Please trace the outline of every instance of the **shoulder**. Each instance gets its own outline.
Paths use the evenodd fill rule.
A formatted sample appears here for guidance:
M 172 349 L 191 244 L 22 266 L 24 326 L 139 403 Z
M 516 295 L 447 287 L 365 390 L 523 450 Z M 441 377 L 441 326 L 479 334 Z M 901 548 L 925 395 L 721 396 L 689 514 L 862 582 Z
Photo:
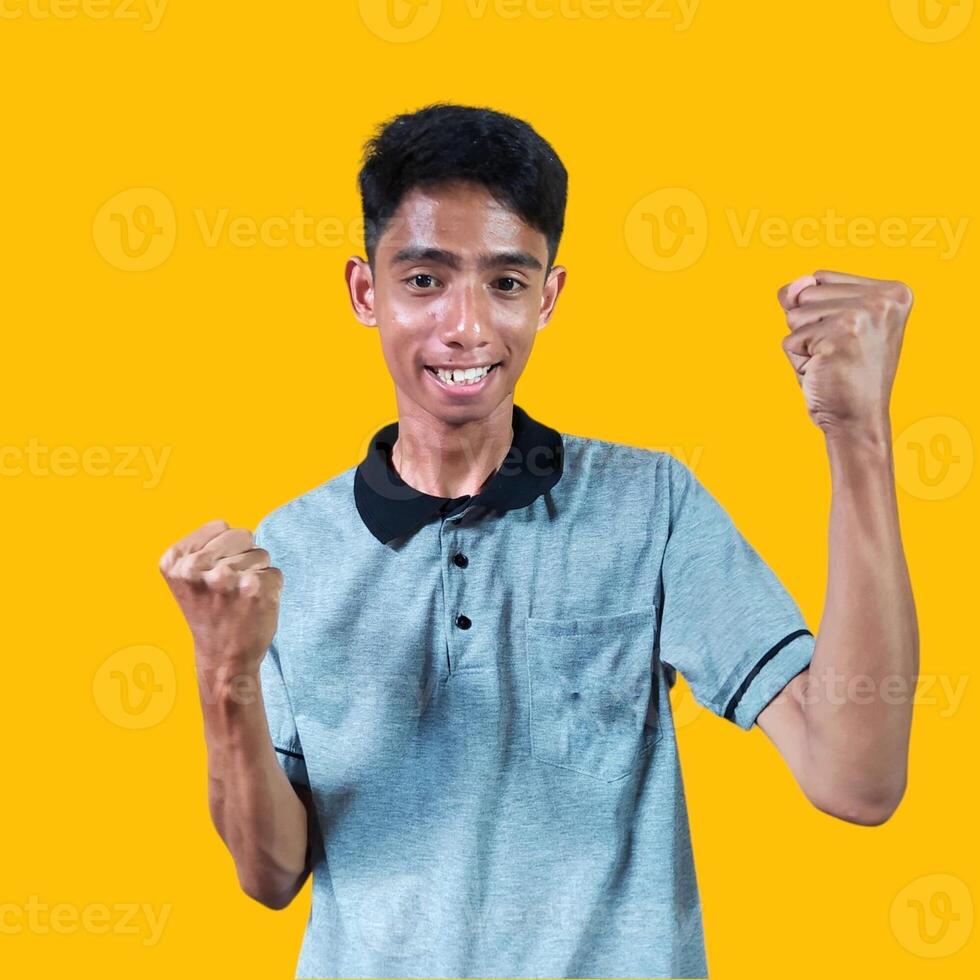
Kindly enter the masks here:
M 669 451 L 561 432 L 565 451 L 565 468 L 570 479 L 564 490 L 567 494 L 583 501 L 583 506 L 603 513 L 609 509 L 614 510 L 618 520 L 651 520 L 658 525 L 664 522 L 671 529 L 687 513 L 694 514 L 703 509 L 704 499 L 710 496 L 690 465 Z
M 687 466 L 667 451 L 619 442 L 561 432 L 564 451 L 564 468 L 574 479 L 622 487 L 624 480 L 656 485 L 661 482 L 665 485 L 683 480 Z
M 354 508 L 353 501 L 353 482 L 357 465 L 348 468 L 320 484 L 279 505 L 265 515 L 258 523 L 255 534 L 262 547 L 280 549 L 292 542 L 306 540 L 312 531 L 321 533 L 349 522 L 351 512 Z

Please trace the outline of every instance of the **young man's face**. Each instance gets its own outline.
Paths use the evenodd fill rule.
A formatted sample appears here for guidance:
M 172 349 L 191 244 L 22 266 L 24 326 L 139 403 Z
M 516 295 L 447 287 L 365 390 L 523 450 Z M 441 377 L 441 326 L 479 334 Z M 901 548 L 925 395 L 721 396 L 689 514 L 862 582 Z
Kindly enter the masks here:
M 361 259 L 351 259 L 347 266 L 347 280 L 356 315 L 365 324 L 379 327 L 383 353 L 396 387 L 399 412 L 415 406 L 446 422 L 459 423 L 485 418 L 511 397 L 531 351 L 536 334 L 548 322 L 565 278 L 565 269 L 555 266 L 546 277 L 547 247 L 545 236 L 495 200 L 482 186 L 458 183 L 424 190 L 417 188 L 407 193 L 377 244 L 374 271 Z M 466 369 L 493 365 L 488 375 L 474 384 L 450 384 L 438 377 L 436 368 Z

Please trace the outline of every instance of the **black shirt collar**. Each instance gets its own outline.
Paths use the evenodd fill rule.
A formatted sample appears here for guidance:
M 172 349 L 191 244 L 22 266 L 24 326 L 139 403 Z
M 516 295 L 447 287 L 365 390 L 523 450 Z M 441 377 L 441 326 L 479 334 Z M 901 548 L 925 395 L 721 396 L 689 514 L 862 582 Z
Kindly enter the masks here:
M 510 449 L 497 471 L 480 493 L 453 498 L 440 497 L 422 493 L 404 482 L 391 464 L 391 452 L 398 436 L 398 422 L 393 422 L 379 430 L 372 439 L 365 457 L 357 467 L 354 479 L 354 496 L 357 509 L 366 526 L 382 544 L 410 533 L 438 514 L 446 515 L 468 503 L 482 509 L 481 513 L 492 511 L 500 512 L 523 507 L 551 489 L 561 477 L 563 471 L 564 449 L 560 433 L 530 417 L 523 409 L 514 403 L 512 417 L 514 435 Z

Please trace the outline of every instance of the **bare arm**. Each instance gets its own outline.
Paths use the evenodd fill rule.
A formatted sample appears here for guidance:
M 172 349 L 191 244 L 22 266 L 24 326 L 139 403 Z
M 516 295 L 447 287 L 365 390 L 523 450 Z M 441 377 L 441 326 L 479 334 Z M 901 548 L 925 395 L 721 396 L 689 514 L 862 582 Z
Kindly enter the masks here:
M 309 872 L 306 859 L 312 810 L 308 789 L 292 785 L 276 758 L 262 697 L 260 667 L 275 634 L 283 578 L 280 570 L 269 565 L 269 552 L 253 546 L 253 534 L 245 529 L 230 528 L 225 521 L 210 521 L 168 549 L 159 566 L 189 625 L 195 642 L 195 657 L 207 748 L 210 813 L 217 831 L 234 858 L 240 885 L 249 896 L 271 908 L 284 908 L 300 890 Z
M 918 630 L 911 588 L 901 543 L 889 440 L 884 434 L 880 439 L 828 441 L 833 486 L 829 532 L 829 569 L 825 605 L 810 667 L 788 684 L 784 694 L 761 711 L 757 722 L 786 759 L 807 796 L 819 809 L 855 823 L 879 824 L 894 812 L 905 790 L 913 695 L 918 671 Z
M 912 295 L 902 284 L 821 271 L 796 301 L 789 286 L 779 292 L 792 332 L 783 344 L 801 377 L 811 415 L 825 433 L 832 485 L 827 594 L 812 661 L 758 716 L 758 724 L 781 752 L 808 798 L 820 809 L 851 822 L 874 825 L 889 819 L 905 792 L 914 691 L 919 667 L 919 636 L 913 597 L 901 540 L 887 404 Z
M 309 787 L 291 783 L 280 765 L 269 734 L 257 673 L 217 692 L 216 684 L 200 685 L 207 748 L 209 809 L 215 827 L 234 859 L 241 888 L 251 897 L 270 908 L 281 909 L 288 905 L 303 886 L 310 870 L 306 863 L 311 801 Z

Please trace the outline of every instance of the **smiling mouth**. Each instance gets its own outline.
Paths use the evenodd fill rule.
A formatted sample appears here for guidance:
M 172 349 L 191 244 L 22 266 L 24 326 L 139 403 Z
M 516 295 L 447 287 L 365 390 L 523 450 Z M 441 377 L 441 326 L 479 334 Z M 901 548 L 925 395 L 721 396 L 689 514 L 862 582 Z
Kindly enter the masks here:
M 465 387 L 478 384 L 490 375 L 503 362 L 496 362 L 487 369 L 457 369 L 453 370 L 437 368 L 425 365 L 425 369 L 436 377 L 446 385 Z

